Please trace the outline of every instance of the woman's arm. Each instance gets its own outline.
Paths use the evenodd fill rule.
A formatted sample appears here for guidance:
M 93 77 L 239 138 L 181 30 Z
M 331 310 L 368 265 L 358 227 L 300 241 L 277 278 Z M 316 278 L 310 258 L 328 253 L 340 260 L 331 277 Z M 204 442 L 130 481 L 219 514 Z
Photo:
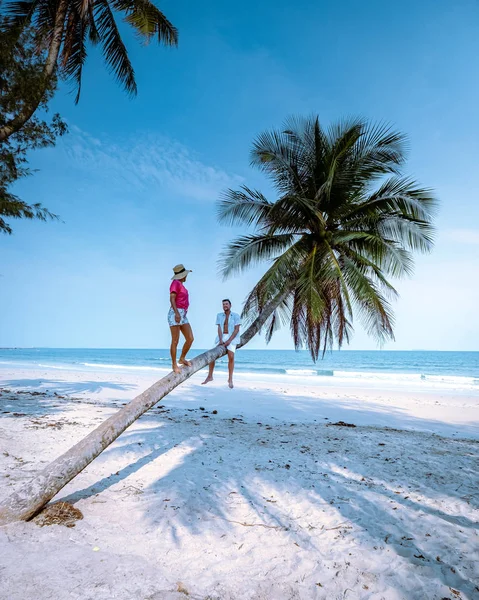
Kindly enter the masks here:
M 176 305 L 176 292 L 171 292 L 170 295 L 170 301 L 171 307 L 175 313 L 175 321 L 178 323 L 182 322 L 181 321 L 181 316 Z

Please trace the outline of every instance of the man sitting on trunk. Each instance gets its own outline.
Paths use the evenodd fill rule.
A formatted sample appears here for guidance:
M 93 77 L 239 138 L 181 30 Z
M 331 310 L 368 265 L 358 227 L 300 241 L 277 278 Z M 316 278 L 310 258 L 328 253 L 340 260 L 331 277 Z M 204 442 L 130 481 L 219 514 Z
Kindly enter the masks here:
M 223 345 L 226 347 L 228 356 L 228 371 L 229 375 L 228 382 L 229 388 L 233 389 L 233 382 L 234 360 L 236 347 L 240 341 L 239 331 L 241 324 L 241 317 L 237 313 L 231 312 L 231 303 L 229 299 L 223 299 L 223 312 L 217 314 L 216 324 L 218 328 L 218 335 L 215 341 L 216 345 Z M 213 374 L 215 362 L 209 363 L 209 373 L 203 384 L 205 384 L 213 380 Z

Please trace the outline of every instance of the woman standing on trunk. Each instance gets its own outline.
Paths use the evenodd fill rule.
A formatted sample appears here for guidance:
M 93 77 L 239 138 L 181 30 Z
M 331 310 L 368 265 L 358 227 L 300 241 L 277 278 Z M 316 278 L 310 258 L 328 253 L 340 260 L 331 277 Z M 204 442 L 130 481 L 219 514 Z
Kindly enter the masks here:
M 171 306 L 168 315 L 168 321 L 170 328 L 172 338 L 170 350 L 172 365 L 172 369 L 175 373 L 179 373 L 180 369 L 179 365 L 190 366 L 191 362 L 186 359 L 186 355 L 190 348 L 194 340 L 193 333 L 187 318 L 187 313 L 189 306 L 189 298 L 188 291 L 184 285 L 187 277 L 191 270 L 187 270 L 181 263 L 173 268 L 174 274 L 170 288 L 170 302 Z M 177 348 L 181 331 L 185 339 L 185 341 L 178 363 L 177 360 Z

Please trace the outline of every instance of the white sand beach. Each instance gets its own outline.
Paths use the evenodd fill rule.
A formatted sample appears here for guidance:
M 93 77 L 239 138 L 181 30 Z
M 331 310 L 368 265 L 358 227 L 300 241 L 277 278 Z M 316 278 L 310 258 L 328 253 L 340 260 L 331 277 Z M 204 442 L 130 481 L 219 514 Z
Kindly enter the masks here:
M 58 494 L 56 500 L 67 500 L 84 514 L 71 529 L 62 525 L 40 526 L 34 521 L 0 527 L 0 597 L 5 600 L 46 599 L 238 600 L 335 599 L 435 600 L 479 598 L 479 514 L 478 510 L 479 396 L 456 393 L 452 390 L 418 390 L 326 385 L 320 381 L 237 374 L 235 390 L 227 389 L 225 373 L 218 373 L 212 385 L 200 386 L 206 372 L 200 372 L 143 417 Z M 157 374 L 20 368 L 0 371 L 0 496 L 7 496 L 38 470 L 57 457 L 157 378 Z M 341 420 L 357 427 L 333 425 Z

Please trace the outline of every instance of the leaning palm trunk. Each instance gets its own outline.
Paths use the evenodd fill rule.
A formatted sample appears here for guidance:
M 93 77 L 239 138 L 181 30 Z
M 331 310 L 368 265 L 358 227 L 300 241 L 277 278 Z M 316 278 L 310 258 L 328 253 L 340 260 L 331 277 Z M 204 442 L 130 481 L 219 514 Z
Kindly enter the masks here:
M 217 346 L 192 359 L 191 367 L 184 367 L 179 374 L 171 373 L 157 382 L 108 419 L 64 454 L 50 464 L 31 480 L 23 485 L 21 489 L 0 502 L 0 525 L 16 521 L 30 519 L 69 482 L 89 464 L 136 420 L 174 389 L 198 371 L 226 354 L 225 346 Z M 267 320 L 288 294 L 284 292 L 268 302 L 255 320 L 242 336 L 238 347 L 245 345 L 252 337 L 258 333 Z
M 61 0 L 56 13 L 53 34 L 43 72 L 43 84 L 35 98 L 25 104 L 21 111 L 9 121 L 4 126 L 0 128 L 0 142 L 4 141 L 17 132 L 33 115 L 42 101 L 44 95 L 51 80 L 55 73 L 64 31 L 64 24 L 67 8 L 67 4 L 66 0 Z

